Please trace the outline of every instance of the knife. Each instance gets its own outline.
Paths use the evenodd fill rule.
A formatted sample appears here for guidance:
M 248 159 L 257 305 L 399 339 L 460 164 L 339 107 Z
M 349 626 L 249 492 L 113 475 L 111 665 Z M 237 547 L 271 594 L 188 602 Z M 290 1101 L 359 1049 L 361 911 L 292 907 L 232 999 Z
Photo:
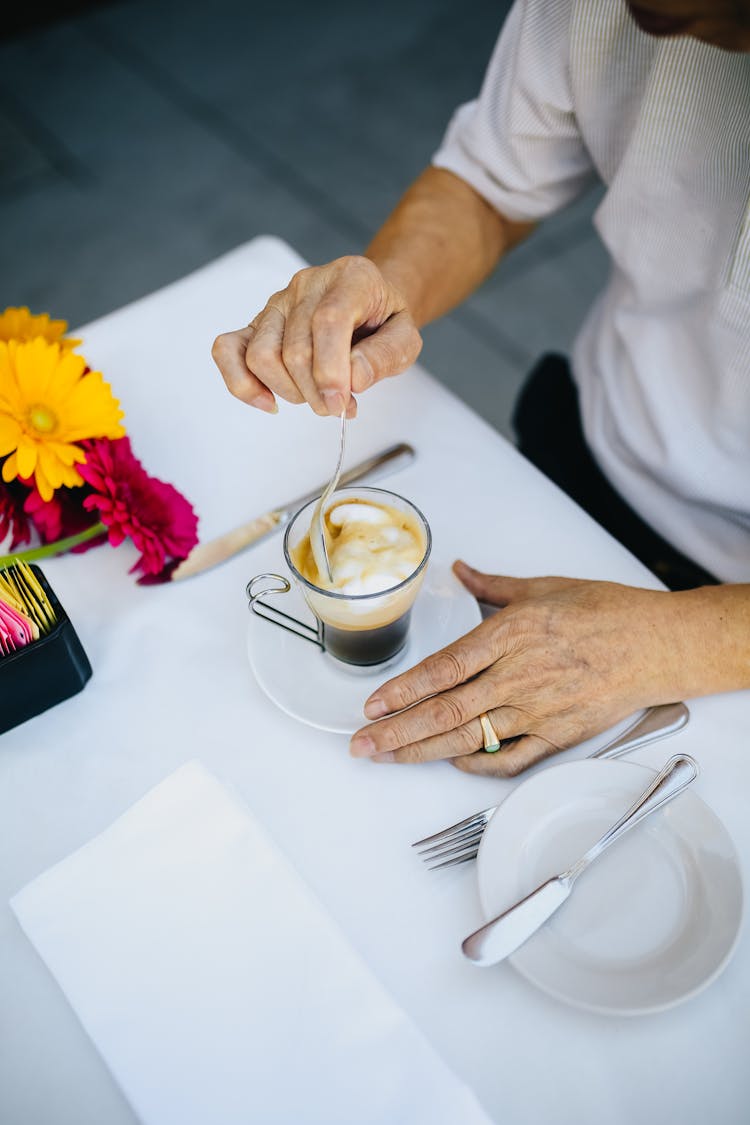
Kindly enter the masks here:
M 677 755 L 672 757 L 639 798 L 609 830 L 575 863 L 565 871 L 544 882 L 527 896 L 467 937 L 462 944 L 463 954 L 479 966 L 488 966 L 502 960 L 517 949 L 541 927 L 569 897 L 576 879 L 606 848 L 646 817 L 684 791 L 699 774 L 697 763 L 687 755 Z
M 224 562 L 285 525 L 304 505 L 322 493 L 325 484 L 321 484 L 318 488 L 296 499 L 269 511 L 207 542 L 197 544 L 183 561 L 177 565 L 170 575 L 170 581 L 177 581 L 197 575 Z M 339 487 L 364 479 L 374 480 L 402 469 L 412 462 L 416 455 L 414 448 L 406 443 L 400 443 L 387 448 L 341 474 Z

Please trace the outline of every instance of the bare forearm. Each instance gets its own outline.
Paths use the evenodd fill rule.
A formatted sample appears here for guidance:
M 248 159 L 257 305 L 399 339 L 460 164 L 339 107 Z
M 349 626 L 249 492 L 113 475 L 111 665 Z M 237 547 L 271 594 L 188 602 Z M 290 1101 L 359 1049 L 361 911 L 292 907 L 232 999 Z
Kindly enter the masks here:
M 402 293 L 416 324 L 421 326 L 449 311 L 473 292 L 492 271 L 501 257 L 533 229 L 534 224 L 513 222 L 498 213 L 464 181 L 447 171 L 430 167 L 425 170 L 409 189 L 367 249 L 366 254 L 379 268 L 388 281 Z
M 672 673 L 680 698 L 750 688 L 750 584 L 727 585 L 708 587 L 666 595 L 671 603 L 674 626 L 674 663 Z

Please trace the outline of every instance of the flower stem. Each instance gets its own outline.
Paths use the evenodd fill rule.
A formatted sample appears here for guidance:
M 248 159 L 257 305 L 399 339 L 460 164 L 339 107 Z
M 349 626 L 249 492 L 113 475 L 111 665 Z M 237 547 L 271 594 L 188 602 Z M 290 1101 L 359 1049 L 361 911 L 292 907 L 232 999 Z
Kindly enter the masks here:
M 106 526 L 101 521 L 78 533 L 56 541 L 37 547 L 0 556 L 0 569 L 18 560 L 30 562 L 52 557 L 63 553 L 106 532 Z

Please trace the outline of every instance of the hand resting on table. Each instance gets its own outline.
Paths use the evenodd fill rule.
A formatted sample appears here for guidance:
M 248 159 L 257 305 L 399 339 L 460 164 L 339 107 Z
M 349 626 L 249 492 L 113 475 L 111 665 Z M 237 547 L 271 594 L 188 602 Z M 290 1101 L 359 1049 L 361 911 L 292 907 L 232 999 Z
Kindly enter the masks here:
M 374 721 L 353 735 L 351 754 L 378 762 L 425 762 L 445 758 L 466 772 L 511 777 L 542 759 L 597 734 L 638 709 L 742 685 L 741 669 L 712 659 L 712 634 L 725 632 L 719 643 L 726 646 L 728 631 L 721 628 L 731 607 L 747 615 L 747 595 L 742 600 L 741 587 L 715 587 L 676 593 L 635 588 L 609 582 L 553 577 L 523 579 L 486 575 L 458 562 L 453 568 L 466 587 L 478 598 L 500 609 L 465 636 L 378 688 L 365 705 L 365 715 Z M 479 714 L 487 712 L 500 740 L 511 740 L 496 753 L 484 753 Z M 727 598 L 736 598 L 736 607 L 727 606 Z

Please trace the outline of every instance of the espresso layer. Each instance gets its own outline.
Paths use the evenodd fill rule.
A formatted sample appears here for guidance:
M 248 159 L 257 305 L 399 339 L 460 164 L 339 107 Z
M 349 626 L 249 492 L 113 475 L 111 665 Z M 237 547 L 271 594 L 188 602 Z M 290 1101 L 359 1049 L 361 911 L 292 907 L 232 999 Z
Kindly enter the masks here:
M 396 620 L 387 624 L 367 629 L 348 629 L 325 624 L 324 629 L 324 639 L 326 650 L 332 655 L 343 662 L 359 666 L 373 666 L 390 659 L 400 651 L 406 644 L 411 608 Z

